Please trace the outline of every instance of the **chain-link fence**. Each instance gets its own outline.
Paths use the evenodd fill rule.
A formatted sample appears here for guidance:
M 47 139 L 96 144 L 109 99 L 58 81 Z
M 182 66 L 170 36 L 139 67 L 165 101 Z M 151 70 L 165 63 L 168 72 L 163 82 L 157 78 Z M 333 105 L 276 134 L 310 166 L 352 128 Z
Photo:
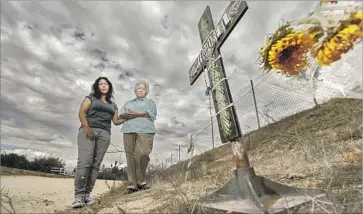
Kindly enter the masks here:
M 308 96 L 294 92 L 275 83 L 274 82 L 274 77 L 271 76 L 267 75 L 255 80 L 251 80 L 249 84 L 239 93 L 234 97 L 234 101 L 240 125 L 243 135 L 260 128 L 279 121 L 285 118 L 305 110 L 311 109 L 316 106 L 313 96 Z M 217 146 L 221 145 L 221 141 L 219 135 L 217 120 L 214 117 L 211 125 L 209 117 L 209 121 L 206 120 L 206 126 L 198 132 L 192 135 L 193 144 L 195 145 L 194 150 L 195 148 L 194 155 L 199 154 L 214 147 L 212 145 Z
M 242 133 L 245 135 L 250 132 L 273 123 L 276 123 L 285 118 L 313 108 L 318 105 L 326 102 L 333 98 L 355 98 L 362 99 L 362 51 L 362 44 L 360 43 L 349 53 L 341 60 L 322 70 L 316 63 L 311 63 L 306 71 L 304 71 L 302 76 L 298 78 L 287 78 L 279 74 L 273 72 L 258 75 L 257 77 L 244 85 L 238 93 L 234 94 L 233 100 L 235 105 Z M 192 136 L 195 151 L 193 155 L 197 155 L 214 147 L 221 145 L 221 142 L 216 118 L 214 116 L 212 124 L 210 118 L 206 118 L 206 126 L 202 129 L 196 131 Z

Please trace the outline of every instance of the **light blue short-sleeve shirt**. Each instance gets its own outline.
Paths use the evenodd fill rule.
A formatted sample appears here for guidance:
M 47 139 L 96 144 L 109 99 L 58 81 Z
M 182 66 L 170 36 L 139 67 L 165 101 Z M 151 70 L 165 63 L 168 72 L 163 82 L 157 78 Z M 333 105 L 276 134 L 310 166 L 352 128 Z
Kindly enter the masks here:
M 154 134 L 156 133 L 154 122 L 156 120 L 157 112 L 156 105 L 154 101 L 150 99 L 144 98 L 136 98 L 134 99 L 126 102 L 123 107 L 124 108 L 120 109 L 121 113 L 129 110 L 133 110 L 137 112 L 147 112 L 149 116 L 150 117 L 139 117 L 132 119 L 130 119 L 124 122 L 121 128 L 121 132 L 126 133 L 140 133 L 147 134 L 145 133 Z

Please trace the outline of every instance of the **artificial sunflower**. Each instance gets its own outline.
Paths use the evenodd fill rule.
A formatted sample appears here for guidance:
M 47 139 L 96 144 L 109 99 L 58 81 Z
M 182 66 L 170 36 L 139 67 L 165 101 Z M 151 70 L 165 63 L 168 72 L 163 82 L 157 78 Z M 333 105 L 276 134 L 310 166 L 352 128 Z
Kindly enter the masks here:
M 337 4 L 338 2 L 339 1 L 329 0 L 321 0 L 320 3 L 321 4 L 323 5 L 329 3 L 333 4 Z
M 308 64 L 306 55 L 317 42 L 319 37 L 322 35 L 322 28 L 317 26 L 309 28 L 307 31 L 297 31 L 292 28 L 288 23 L 287 25 L 281 26 L 268 40 L 266 45 L 261 49 L 260 53 L 260 57 L 263 62 L 263 70 L 275 70 L 282 73 L 295 76 L 299 74 Z
M 278 28 L 272 36 L 268 37 L 268 39 L 264 47 L 261 48 L 259 53 L 259 57 L 260 57 L 263 64 L 262 68 L 264 69 L 262 70 L 271 70 L 272 68 L 272 67 L 269 63 L 268 59 L 268 55 L 269 51 L 274 43 L 278 40 L 285 36 L 293 31 L 293 30 L 288 23 Z
M 347 19 L 340 21 L 339 25 L 334 29 L 330 29 L 327 37 L 322 44 L 317 48 L 312 53 L 319 65 L 323 66 L 327 66 L 336 61 L 340 60 L 342 55 L 346 53 L 353 48 L 354 44 L 357 40 L 362 38 L 362 11 L 358 11 L 351 14 Z

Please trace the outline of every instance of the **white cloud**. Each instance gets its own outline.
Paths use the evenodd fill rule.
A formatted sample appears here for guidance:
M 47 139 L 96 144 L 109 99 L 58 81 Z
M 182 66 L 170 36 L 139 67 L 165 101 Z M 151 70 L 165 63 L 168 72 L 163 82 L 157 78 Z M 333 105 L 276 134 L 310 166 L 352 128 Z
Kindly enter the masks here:
M 158 131 L 152 157 L 163 160 L 170 156 L 171 150 L 176 154 L 179 145 L 185 145 L 189 138 L 189 134 L 205 126 L 209 119 L 208 99 L 205 95 L 205 83 L 202 75 L 193 86 L 189 85 L 188 71 L 201 49 L 197 26 L 200 17 L 206 6 L 210 4 L 215 24 L 228 4 L 227 2 L 152 2 L 148 1 L 140 2 L 117 1 L 99 2 L 77 2 L 73 1 L 45 2 L 10 1 L 1 3 L 1 85 L 2 89 L 1 100 L 1 123 L 2 148 L 14 148 L 31 156 L 45 153 L 63 158 L 71 168 L 75 166 L 77 155 L 76 137 L 80 123 L 78 119 L 78 109 L 83 98 L 90 93 L 91 85 L 100 74 L 109 77 L 115 87 L 115 99 L 120 109 L 125 102 L 133 97 L 133 86 L 138 79 L 146 79 L 151 85 L 150 97 L 156 101 L 159 113 L 156 123 Z M 227 75 L 235 72 L 230 80 L 231 91 L 235 95 L 243 85 L 248 85 L 249 78 L 259 74 L 259 68 L 255 63 L 258 50 L 265 40 L 266 35 L 274 31 L 282 18 L 286 21 L 306 15 L 316 2 L 261 2 L 248 2 L 249 9 L 222 48 L 222 53 Z M 112 126 L 112 145 L 109 151 L 122 147 L 122 137 L 119 127 Z M 124 154 L 107 153 L 104 164 L 108 165 L 116 160 L 125 162 Z M 210 148 L 210 139 L 200 141 L 197 149 Z M 184 150 L 182 157 L 187 157 Z
M 36 151 L 29 149 L 15 149 L 13 150 L 9 150 L 11 151 L 5 150 L 6 153 L 15 153 L 17 154 L 26 156 L 28 160 L 34 160 L 36 158 L 43 157 L 47 157 L 51 155 L 48 153 Z

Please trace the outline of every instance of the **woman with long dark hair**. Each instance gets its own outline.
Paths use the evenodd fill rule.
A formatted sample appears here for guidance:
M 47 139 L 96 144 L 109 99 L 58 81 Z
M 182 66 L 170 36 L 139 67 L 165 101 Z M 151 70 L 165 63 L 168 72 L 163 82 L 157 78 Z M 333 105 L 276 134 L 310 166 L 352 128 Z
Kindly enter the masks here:
M 73 208 L 78 208 L 87 205 L 91 205 L 94 201 L 90 196 L 99 173 L 99 169 L 105 154 L 110 144 L 111 134 L 111 120 L 115 125 L 119 125 L 126 121 L 126 119 L 118 119 L 118 107 L 111 99 L 113 96 L 113 87 L 110 81 L 105 77 L 99 77 L 94 83 L 92 87 L 92 93 L 84 98 L 81 104 L 79 111 L 79 119 L 81 123 L 77 139 L 78 153 L 78 158 L 74 185 L 75 183 L 75 200 L 72 205 Z

